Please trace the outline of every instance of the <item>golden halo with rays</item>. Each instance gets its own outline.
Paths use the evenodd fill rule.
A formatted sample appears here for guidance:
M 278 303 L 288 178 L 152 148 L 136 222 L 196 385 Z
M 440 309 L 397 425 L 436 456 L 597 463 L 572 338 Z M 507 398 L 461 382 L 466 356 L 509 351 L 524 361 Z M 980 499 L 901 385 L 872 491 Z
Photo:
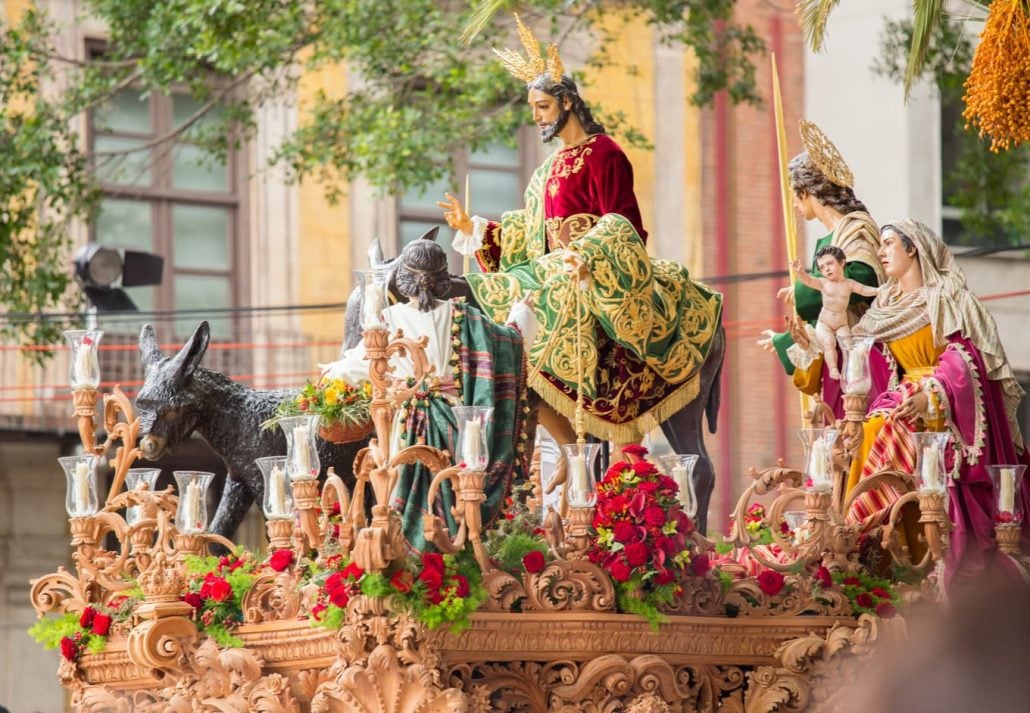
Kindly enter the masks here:
M 816 166 L 830 181 L 839 186 L 849 188 L 854 188 L 854 176 L 837 148 L 833 143 L 817 125 L 812 122 L 802 119 L 799 123 L 799 129 L 803 143 L 811 159 Z

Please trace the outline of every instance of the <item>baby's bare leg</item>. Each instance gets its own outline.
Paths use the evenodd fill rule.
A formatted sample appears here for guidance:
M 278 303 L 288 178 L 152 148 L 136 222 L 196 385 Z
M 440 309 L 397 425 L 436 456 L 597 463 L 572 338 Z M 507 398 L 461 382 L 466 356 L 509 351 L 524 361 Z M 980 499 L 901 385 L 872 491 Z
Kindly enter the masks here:
M 836 336 L 835 330 L 821 320 L 816 323 L 816 337 L 823 349 L 824 362 L 829 370 L 829 377 L 839 381 L 840 375 L 837 365 Z

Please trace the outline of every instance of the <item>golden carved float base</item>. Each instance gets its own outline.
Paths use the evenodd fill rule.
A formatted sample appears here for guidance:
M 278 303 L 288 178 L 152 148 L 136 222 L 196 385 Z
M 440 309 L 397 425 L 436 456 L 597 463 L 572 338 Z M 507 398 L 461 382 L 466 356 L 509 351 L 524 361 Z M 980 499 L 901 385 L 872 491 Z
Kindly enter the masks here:
M 464 633 L 427 632 L 406 616 L 390 616 L 378 601 L 368 599 L 352 609 L 341 632 L 311 627 L 307 621 L 273 621 L 241 626 L 234 632 L 246 647 L 219 651 L 207 640 L 190 646 L 177 673 L 162 678 L 132 662 L 127 641 L 113 637 L 104 653 L 83 655 L 74 675 L 66 675 L 64 683 L 74 690 L 73 702 L 81 711 L 135 710 L 326 711 L 402 711 L 418 700 L 426 711 L 484 713 L 491 711 L 605 710 L 650 711 L 793 711 L 830 700 L 832 692 L 817 690 L 821 678 L 840 677 L 851 653 L 864 655 L 876 637 L 876 620 L 815 616 L 768 618 L 670 616 L 657 632 L 636 616 L 582 612 L 478 613 Z

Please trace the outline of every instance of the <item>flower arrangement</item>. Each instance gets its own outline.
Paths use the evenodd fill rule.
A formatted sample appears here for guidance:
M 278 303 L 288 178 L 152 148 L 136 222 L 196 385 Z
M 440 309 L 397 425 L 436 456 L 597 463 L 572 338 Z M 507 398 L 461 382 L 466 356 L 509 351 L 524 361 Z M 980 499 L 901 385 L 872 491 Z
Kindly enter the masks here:
M 133 589 L 121 595 L 114 596 L 103 606 L 87 606 L 79 613 L 67 613 L 59 617 L 50 617 L 42 618 L 29 629 L 29 634 L 47 649 L 59 648 L 64 659 L 75 662 L 83 651 L 98 653 L 104 650 L 114 624 L 129 620 L 134 607 L 144 598 L 141 590 Z
M 492 562 L 496 567 L 517 577 L 525 570 L 533 574 L 543 570 L 548 560 L 548 547 L 542 538 L 544 531 L 539 520 L 538 513 L 528 508 L 525 501 L 533 487 L 533 483 L 526 482 L 512 487 L 511 495 L 507 500 L 504 512 L 486 534 L 485 541 L 486 551 Z M 527 557 L 531 565 L 526 566 Z
M 884 619 L 892 618 L 901 604 L 900 595 L 891 580 L 875 577 L 866 573 L 848 574 L 837 571 L 827 572 L 825 567 L 820 567 L 814 576 L 821 586 L 826 587 L 827 580 L 839 586 L 850 602 L 856 617 L 864 613 L 874 614 Z
M 350 600 L 359 594 L 372 597 L 392 597 L 401 608 L 409 611 L 432 630 L 448 623 L 452 632 L 458 632 L 468 627 L 470 617 L 488 597 L 482 584 L 479 567 L 470 553 L 464 551 L 454 555 L 442 555 L 438 553 L 423 553 L 413 568 L 397 567 L 382 574 L 368 573 L 339 554 L 327 559 L 327 570 L 315 575 L 314 580 L 320 584 L 311 612 L 316 624 L 332 628 L 341 627 Z
M 272 419 L 264 423 L 266 427 L 274 426 L 280 419 L 300 415 L 319 415 L 323 438 L 339 442 L 364 438 L 371 430 L 371 416 L 372 384 L 367 381 L 358 386 L 351 385 L 341 379 L 324 379 L 316 383 L 308 382 L 295 398 L 285 400 L 279 404 Z
M 671 604 L 682 589 L 681 579 L 688 573 L 691 563 L 688 535 L 693 531 L 693 523 L 683 511 L 677 498 L 678 487 L 674 480 L 660 473 L 654 465 L 644 459 L 647 450 L 639 445 L 623 449 L 633 462 L 620 461 L 612 465 L 599 485 L 594 524 L 597 535 L 596 542 L 588 554 L 589 560 L 605 568 L 617 583 L 619 607 L 622 611 L 641 615 L 655 628 L 663 620 L 658 607 Z
M 234 553 L 220 558 L 191 556 L 186 558 L 186 569 L 190 576 L 187 586 L 187 590 L 181 599 L 193 607 L 193 615 L 199 630 L 205 633 L 221 646 L 229 648 L 242 646 L 242 642 L 230 632 L 243 621 L 242 601 L 254 582 L 259 565 L 250 553 L 240 549 Z

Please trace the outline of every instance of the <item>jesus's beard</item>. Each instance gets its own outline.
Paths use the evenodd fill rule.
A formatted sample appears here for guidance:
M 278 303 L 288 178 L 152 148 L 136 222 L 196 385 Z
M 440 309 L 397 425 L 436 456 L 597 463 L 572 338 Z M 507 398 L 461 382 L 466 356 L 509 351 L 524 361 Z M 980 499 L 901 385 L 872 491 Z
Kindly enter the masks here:
M 571 109 L 561 109 L 558 117 L 556 121 L 550 124 L 545 125 L 541 127 L 541 135 L 543 143 L 549 143 L 557 136 L 567 123 Z

